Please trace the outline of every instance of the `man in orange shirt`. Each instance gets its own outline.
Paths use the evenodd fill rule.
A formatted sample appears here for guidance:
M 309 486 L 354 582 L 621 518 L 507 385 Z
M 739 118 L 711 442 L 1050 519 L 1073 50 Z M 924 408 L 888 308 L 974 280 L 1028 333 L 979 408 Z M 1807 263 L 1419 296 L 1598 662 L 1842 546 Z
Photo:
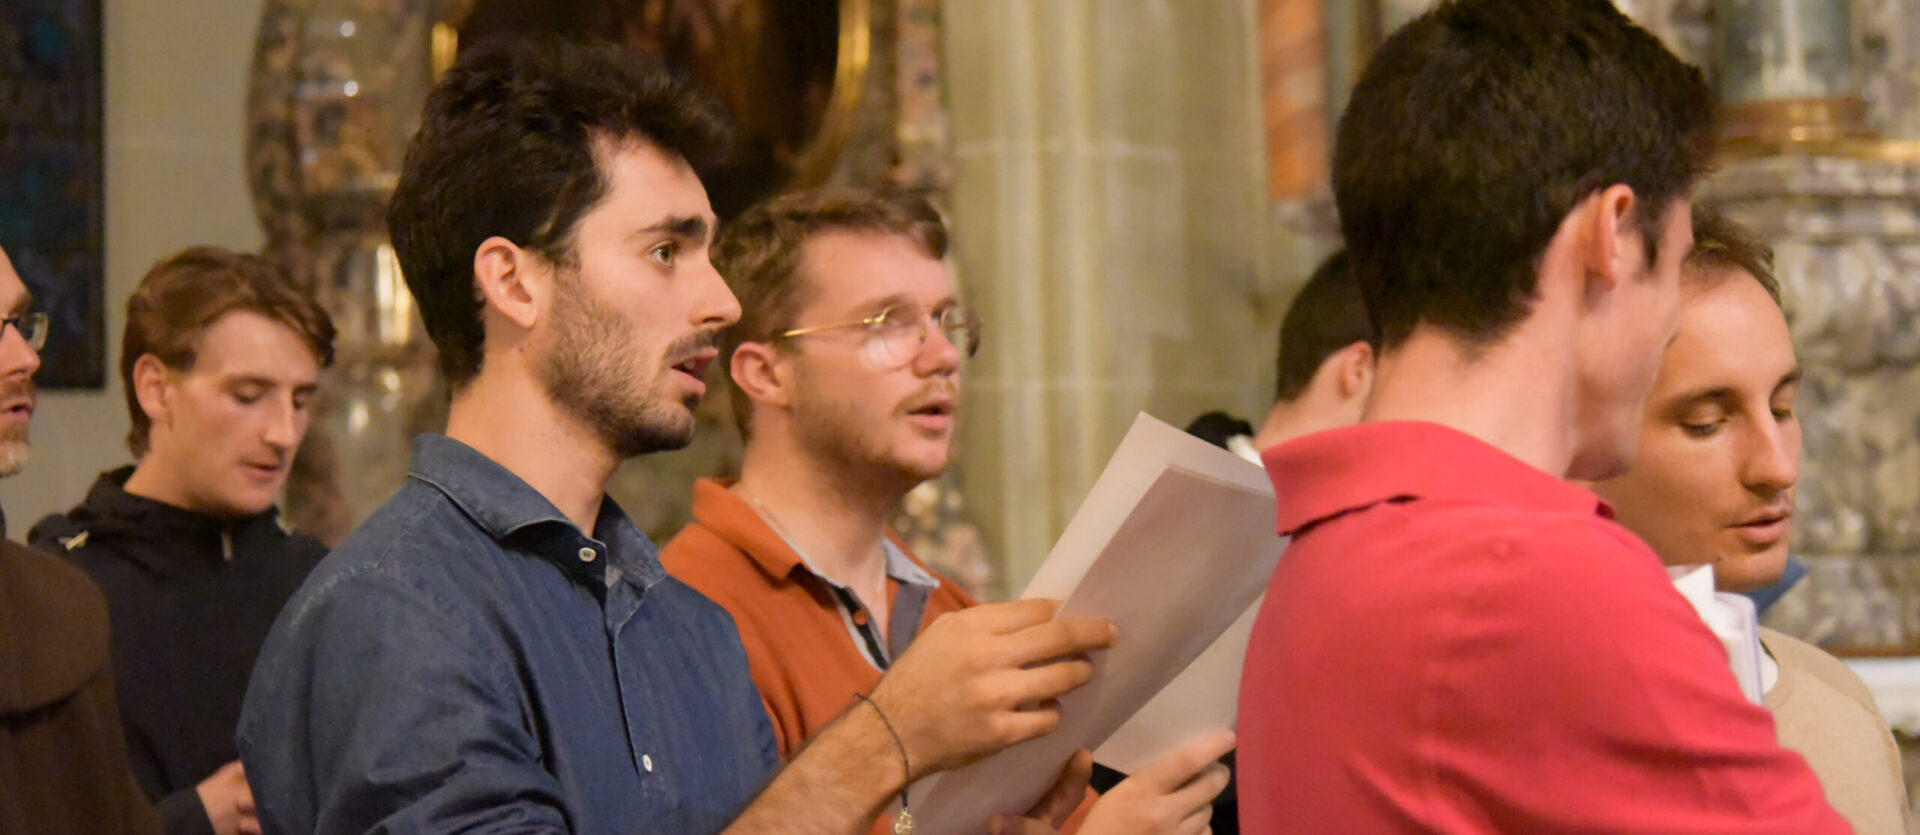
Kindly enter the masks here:
M 979 347 L 980 325 L 975 313 L 957 300 L 943 261 L 948 236 L 939 215 L 923 198 L 895 190 L 799 191 L 753 207 L 727 226 L 715 247 L 715 263 L 741 302 L 741 320 L 723 336 L 722 354 L 732 373 L 734 410 L 746 444 L 740 480 L 730 484 L 705 479 L 696 485 L 694 520 L 665 549 L 661 558 L 670 572 L 729 610 L 736 621 L 783 756 L 788 756 L 877 683 L 889 665 L 932 619 L 976 604 L 967 593 L 928 570 L 885 525 L 887 518 L 911 488 L 944 472 L 952 459 L 963 362 Z M 1079 832 L 1200 832 L 1206 828 L 1210 800 L 1225 786 L 1225 768 L 1213 763 L 1233 742 L 1225 733 L 1190 747 L 1118 786 L 1088 812 Z

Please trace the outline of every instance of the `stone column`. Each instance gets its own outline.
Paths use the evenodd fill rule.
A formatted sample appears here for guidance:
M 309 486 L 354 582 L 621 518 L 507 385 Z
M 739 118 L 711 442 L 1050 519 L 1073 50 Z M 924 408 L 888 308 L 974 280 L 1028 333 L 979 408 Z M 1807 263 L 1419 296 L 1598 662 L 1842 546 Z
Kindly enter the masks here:
M 1224 408 L 1246 416 L 1265 412 L 1277 314 L 1261 277 L 1264 188 L 1253 0 L 949 0 L 943 8 L 956 161 L 953 203 L 958 281 L 986 320 L 986 345 L 968 371 L 961 458 L 967 502 L 1006 570 L 1004 591 L 1017 592 L 1045 555 L 1139 409 L 1181 425 L 1203 410 Z

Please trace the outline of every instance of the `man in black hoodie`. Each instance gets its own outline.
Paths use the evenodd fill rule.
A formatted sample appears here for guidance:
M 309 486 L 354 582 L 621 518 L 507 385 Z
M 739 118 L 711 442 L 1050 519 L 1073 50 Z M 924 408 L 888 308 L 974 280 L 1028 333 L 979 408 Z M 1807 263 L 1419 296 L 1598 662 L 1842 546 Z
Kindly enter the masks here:
M 326 550 L 324 544 L 281 528 L 275 505 L 309 422 L 309 405 L 321 370 L 331 362 L 334 330 L 325 312 L 264 258 L 198 246 L 163 260 L 148 273 L 128 303 L 121 367 L 132 424 L 128 443 L 138 463 L 101 476 L 79 507 L 43 520 L 29 533 L 30 544 L 61 554 L 86 571 L 106 593 L 111 617 L 114 673 L 131 765 L 144 790 L 159 804 L 169 833 L 258 833 L 252 798 L 232 740 L 254 658 L 278 612 Z

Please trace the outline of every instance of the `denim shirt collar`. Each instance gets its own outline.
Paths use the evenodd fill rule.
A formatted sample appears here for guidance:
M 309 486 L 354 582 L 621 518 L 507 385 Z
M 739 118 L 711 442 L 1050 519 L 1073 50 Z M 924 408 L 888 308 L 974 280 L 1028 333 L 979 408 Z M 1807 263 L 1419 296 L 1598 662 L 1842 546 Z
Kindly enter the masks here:
M 604 497 L 592 535 L 582 532 L 554 504 L 511 471 L 466 444 L 441 434 L 427 433 L 416 437 L 409 476 L 439 490 L 490 536 L 505 546 L 511 542 L 552 560 L 571 575 L 609 586 L 619 581 L 632 582 L 644 590 L 667 578 L 655 544 L 644 535 L 611 497 Z M 595 559 L 582 559 L 588 547 L 596 550 Z

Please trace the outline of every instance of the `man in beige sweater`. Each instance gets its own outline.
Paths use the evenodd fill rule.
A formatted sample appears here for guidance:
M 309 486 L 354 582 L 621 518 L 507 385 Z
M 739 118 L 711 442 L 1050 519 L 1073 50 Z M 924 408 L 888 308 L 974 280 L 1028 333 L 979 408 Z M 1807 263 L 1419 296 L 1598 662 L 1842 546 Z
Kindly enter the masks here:
M 1785 571 L 1795 487 L 1801 460 L 1801 430 L 1793 404 L 1801 376 L 1772 269 L 1772 252 L 1746 230 L 1708 210 L 1695 207 L 1695 246 L 1683 269 L 1683 323 L 1666 353 L 1643 419 L 1639 456 L 1629 473 L 1594 486 L 1615 508 L 1619 522 L 1643 537 L 1669 566 L 1711 564 L 1719 590 L 1747 591 L 1771 584 Z M 1814 646 L 1771 630 L 1761 629 L 1761 681 L 1782 745 L 1801 754 L 1820 778 L 1829 802 L 1863 835 L 1911 831 L 1899 751 L 1867 688 L 1842 662 Z

